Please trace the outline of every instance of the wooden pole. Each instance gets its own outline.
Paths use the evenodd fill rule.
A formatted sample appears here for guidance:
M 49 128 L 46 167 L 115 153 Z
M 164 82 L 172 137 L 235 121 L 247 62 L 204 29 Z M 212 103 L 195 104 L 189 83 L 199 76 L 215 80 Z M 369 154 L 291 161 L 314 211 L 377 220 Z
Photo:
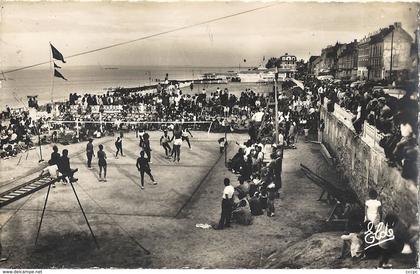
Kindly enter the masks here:
M 90 231 L 92 237 L 94 241 L 97 248 L 99 249 L 99 245 L 91 227 L 88 220 L 83 208 L 81 204 L 75 189 L 73 185 L 73 182 L 70 181 L 70 184 L 77 200 L 79 206 L 81 210 L 87 225 Z
M 392 65 L 393 61 L 393 47 L 394 33 L 394 29 L 392 30 L 391 43 L 391 51 L 390 60 L 389 77 L 390 82 L 392 85 L 392 69 L 393 63 Z
M 76 121 L 76 134 L 78 141 L 79 139 L 79 118 L 77 118 Z
M 279 126 L 278 107 L 278 70 L 276 66 L 276 69 L 274 81 L 274 87 L 275 105 L 275 144 L 278 145 L 279 141 Z
M 225 137 L 224 144 L 224 153 L 225 163 L 225 167 L 227 167 L 227 126 L 226 124 L 228 123 L 225 123 L 225 135 L 224 139 Z
M 51 89 L 50 96 L 51 104 L 53 115 L 54 118 L 55 116 L 55 110 L 53 102 L 53 98 L 54 80 L 54 69 L 55 69 L 53 65 L 52 55 L 51 46 L 51 42 L 49 42 L 50 46 L 50 60 L 51 78 Z
M 48 199 L 51 187 L 51 183 L 48 187 L 47 193 L 44 204 L 43 209 L 41 216 L 40 222 L 38 227 L 37 234 L 35 242 L 35 245 L 37 245 L 37 243 L 39 236 L 43 219 L 45 212 Z

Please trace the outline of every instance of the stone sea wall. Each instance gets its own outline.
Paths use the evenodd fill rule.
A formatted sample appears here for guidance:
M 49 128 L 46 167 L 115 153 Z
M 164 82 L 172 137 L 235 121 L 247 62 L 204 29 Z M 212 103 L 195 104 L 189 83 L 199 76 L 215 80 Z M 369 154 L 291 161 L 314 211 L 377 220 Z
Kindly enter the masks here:
M 341 109 L 338 105 L 335 105 L 335 109 L 333 113 L 329 113 L 324 106 L 321 111 L 321 117 L 325 122 L 325 128 L 323 134 L 323 142 L 328 148 L 330 152 L 337 162 L 337 167 L 343 178 L 357 194 L 362 204 L 368 197 L 368 193 L 371 188 L 375 189 L 379 194 L 379 198 L 383 205 L 384 213 L 393 212 L 397 214 L 406 225 L 418 223 L 417 210 L 418 212 L 418 190 L 415 182 L 402 178 L 400 171 L 396 168 L 392 168 L 388 166 L 383 150 L 378 146 L 379 136 L 367 136 L 365 132 L 362 136 L 357 136 L 351 125 L 351 113 L 345 114 L 345 110 Z

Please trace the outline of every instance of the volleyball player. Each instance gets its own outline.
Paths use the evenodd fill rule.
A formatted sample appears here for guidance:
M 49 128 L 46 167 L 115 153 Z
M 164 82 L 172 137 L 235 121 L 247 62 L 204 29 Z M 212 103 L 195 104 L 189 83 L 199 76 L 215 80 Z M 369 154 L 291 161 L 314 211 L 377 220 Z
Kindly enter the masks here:
M 191 146 L 189 139 L 188 133 L 193 139 L 193 136 L 191 132 L 190 131 L 187 126 L 184 126 L 182 129 L 182 141 L 186 141 L 188 145 L 190 150 L 192 149 Z
M 175 124 L 173 131 L 173 135 L 171 139 L 171 143 L 174 139 L 173 145 L 173 149 L 172 153 L 174 154 L 174 163 L 177 159 L 178 163 L 180 160 L 180 150 L 182 142 L 182 130 L 178 124 Z
M 122 135 L 121 137 L 117 137 L 117 139 L 115 143 L 116 149 L 117 149 L 115 157 L 118 158 L 118 153 L 120 152 L 122 157 L 123 155 L 124 157 L 123 152 L 122 143 L 123 139 L 122 141 Z
M 149 163 L 152 163 L 151 158 L 151 152 L 152 150 L 150 146 L 150 141 L 149 139 L 150 137 L 148 133 L 146 133 L 143 135 L 143 139 L 142 148 L 145 153 L 146 153 Z
M 160 139 L 160 144 L 165 150 L 165 154 L 167 158 L 171 158 L 170 153 L 171 155 L 171 148 L 169 144 L 171 140 L 170 139 L 169 134 L 168 136 L 168 131 L 165 129 L 163 134 Z
M 141 189 L 144 189 L 144 176 L 145 172 L 149 176 L 152 181 L 153 185 L 156 185 L 157 183 L 154 179 L 152 173 L 151 175 L 151 170 L 149 164 L 149 159 L 146 159 L 144 156 L 145 152 L 143 151 L 140 152 L 140 157 L 137 159 L 136 166 L 139 172 L 140 172 L 141 180 Z
M 139 142 L 139 146 L 142 147 L 143 147 L 144 137 L 143 139 L 145 132 L 146 134 L 146 132 L 143 126 L 141 126 L 138 133 L 138 138 L 140 139 Z
M 103 181 L 106 182 L 107 168 L 106 154 L 103 149 L 104 148 L 102 144 L 99 145 L 99 151 L 97 152 L 99 171 L 99 181 Z M 102 170 L 104 173 L 104 179 L 102 179 Z

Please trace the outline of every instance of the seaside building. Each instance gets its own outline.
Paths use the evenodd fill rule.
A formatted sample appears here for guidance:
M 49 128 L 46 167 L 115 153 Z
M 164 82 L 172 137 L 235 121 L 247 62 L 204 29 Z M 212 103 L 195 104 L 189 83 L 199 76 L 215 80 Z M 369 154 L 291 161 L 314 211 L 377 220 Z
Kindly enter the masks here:
M 288 78 L 292 78 L 295 76 L 297 69 L 297 60 L 296 56 L 286 53 L 278 59 L 278 65 L 279 73 L 286 74 L 284 75 Z
M 342 80 L 355 80 L 357 77 L 358 65 L 358 57 L 357 40 L 347 44 L 342 45 L 338 51 L 337 77 Z
M 307 64 L 307 70 L 309 73 L 310 74 L 315 75 L 315 68 L 316 60 L 320 60 L 320 56 L 311 56 L 308 61 Z
M 237 72 L 229 71 L 227 72 L 216 72 L 204 73 L 202 76 L 203 80 L 215 80 L 224 82 L 228 82 L 233 80 L 233 79 L 237 78 Z
M 335 45 L 331 46 L 331 45 L 323 49 L 322 48 L 321 57 L 321 68 L 318 74 L 319 75 L 331 75 L 335 77 L 338 67 L 338 52 L 340 48 L 341 48 L 343 44 L 337 42 Z
M 274 81 L 275 73 L 274 69 L 258 69 L 256 70 L 242 71 L 238 72 L 238 77 L 240 78 L 241 82 L 248 82 L 252 83 L 261 82 L 272 82 Z M 279 73 L 279 79 L 283 78 L 284 76 Z
M 357 72 L 357 78 L 360 80 L 364 80 L 368 79 L 369 73 L 368 68 L 369 70 L 369 65 L 370 45 L 370 37 L 364 37 L 358 44 L 357 49 L 358 53 Z
M 322 59 L 320 55 L 319 57 L 314 60 L 313 63 L 313 73 L 315 76 L 319 76 L 322 68 Z
M 400 22 L 396 22 L 385 29 L 381 29 L 375 34 L 370 37 L 370 48 L 368 73 L 368 80 L 382 80 L 386 79 L 395 80 L 405 78 L 411 67 L 411 58 L 410 58 L 413 39 L 410 34 L 403 29 Z

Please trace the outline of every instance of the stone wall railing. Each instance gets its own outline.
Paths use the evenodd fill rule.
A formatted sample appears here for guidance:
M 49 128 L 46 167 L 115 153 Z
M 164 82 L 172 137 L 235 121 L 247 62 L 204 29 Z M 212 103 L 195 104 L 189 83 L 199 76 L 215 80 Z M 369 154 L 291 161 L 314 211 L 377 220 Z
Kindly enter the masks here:
M 380 133 L 377 129 L 377 128 L 371 125 L 366 122 L 364 122 L 363 127 L 362 139 L 372 148 L 381 152 L 383 152 L 383 148 L 379 145 L 380 140 L 384 137 L 384 134 Z
M 365 121 L 363 124 L 361 138 L 372 148 L 381 152 L 383 152 L 383 148 L 379 144 L 380 140 L 385 136 L 378 131 L 376 127 L 369 124 Z M 356 116 L 349 111 L 341 107 L 337 104 L 335 104 L 333 113 L 338 120 L 348 127 L 351 131 L 355 132 L 352 122 L 352 119 Z M 324 107 L 326 106 L 329 100 L 325 99 Z
M 338 163 L 337 169 L 346 180 L 351 188 L 357 193 L 359 199 L 363 204 L 368 198 L 368 193 L 370 189 L 375 189 L 379 194 L 379 199 L 382 203 L 385 215 L 388 212 L 395 212 L 405 224 L 409 225 L 418 223 L 417 214 L 417 209 L 418 193 L 416 183 L 412 181 L 402 178 L 401 173 L 396 167 L 389 167 L 382 149 L 378 145 L 381 136 L 375 128 L 365 123 L 362 136 L 356 134 L 352 125 L 348 123 L 348 117 L 346 117 L 342 109 L 338 106 L 333 113 L 328 112 L 326 107 L 321 107 L 321 118 L 324 119 L 325 127 L 323 134 L 323 141 L 329 149 L 332 156 L 336 158 Z

